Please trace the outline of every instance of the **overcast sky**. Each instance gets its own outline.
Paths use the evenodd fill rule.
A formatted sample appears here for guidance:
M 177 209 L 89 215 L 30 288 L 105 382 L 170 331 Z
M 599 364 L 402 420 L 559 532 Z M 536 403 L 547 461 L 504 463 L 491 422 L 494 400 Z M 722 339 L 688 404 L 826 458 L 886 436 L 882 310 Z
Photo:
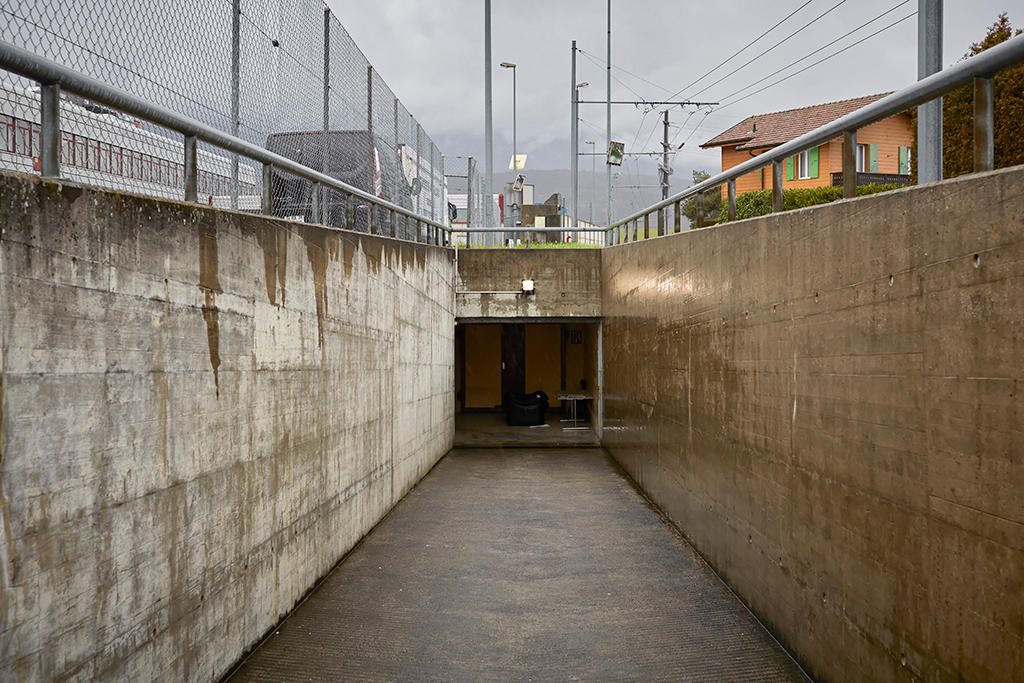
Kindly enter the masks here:
M 691 99 L 729 103 L 729 95 L 753 83 L 749 93 L 917 11 L 918 0 L 784 0 L 774 3 L 733 0 L 710 2 L 612 0 L 612 99 Z M 470 155 L 483 159 L 483 0 L 377 0 L 363 3 L 328 0 L 333 10 L 383 78 L 448 156 Z M 529 155 L 527 170 L 569 168 L 570 45 L 573 38 L 588 55 L 579 55 L 577 80 L 591 83 L 581 94 L 586 99 L 605 98 L 606 0 L 521 0 L 492 3 L 494 150 L 496 171 L 508 165 L 512 146 L 512 74 L 497 65 L 503 60 L 518 63 L 518 148 Z M 673 190 L 688 184 L 690 167 L 718 169 L 719 151 L 703 151 L 697 146 L 749 115 L 899 89 L 916 79 L 916 15 L 845 52 L 752 97 L 705 115 L 692 107 L 671 109 L 670 120 L 685 126 L 670 133 L 677 142 L 689 140 L 674 162 Z M 1024 26 L 1024 12 L 1008 7 L 1008 0 L 958 0 L 945 2 L 943 63 L 952 64 L 982 35 L 1000 11 L 1009 10 L 1013 26 Z M 613 106 L 612 139 L 624 141 L 628 151 L 659 150 L 661 109 L 647 113 L 630 106 Z M 582 105 L 581 143 L 588 138 L 604 148 L 605 106 Z M 692 83 L 798 7 L 794 15 L 706 78 Z M 730 72 L 824 13 L 821 19 L 735 73 Z M 830 47 L 823 46 L 893 7 L 893 11 Z M 809 58 L 772 78 L 764 77 L 802 57 Z M 636 170 L 654 173 L 654 162 L 644 160 Z M 581 158 L 581 168 L 590 167 L 590 158 Z

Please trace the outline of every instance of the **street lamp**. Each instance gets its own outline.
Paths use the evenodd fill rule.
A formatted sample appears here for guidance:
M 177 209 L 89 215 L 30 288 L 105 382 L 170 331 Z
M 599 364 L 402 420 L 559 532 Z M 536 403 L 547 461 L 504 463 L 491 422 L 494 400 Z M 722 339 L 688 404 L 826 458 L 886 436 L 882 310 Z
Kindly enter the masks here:
M 584 144 L 591 145 L 592 167 L 592 195 L 590 201 L 589 215 L 591 224 L 593 224 L 594 219 L 593 212 L 593 201 L 596 194 L 596 142 L 592 140 L 586 140 Z
M 513 155 L 512 160 L 513 180 L 518 170 L 517 155 L 517 135 L 516 112 L 516 64 L 509 62 L 501 62 L 500 67 L 512 69 L 513 79 Z M 513 191 L 512 201 L 513 207 L 509 207 L 512 220 L 512 226 L 514 227 L 516 223 L 516 219 L 513 208 L 517 203 L 515 200 L 515 192 Z

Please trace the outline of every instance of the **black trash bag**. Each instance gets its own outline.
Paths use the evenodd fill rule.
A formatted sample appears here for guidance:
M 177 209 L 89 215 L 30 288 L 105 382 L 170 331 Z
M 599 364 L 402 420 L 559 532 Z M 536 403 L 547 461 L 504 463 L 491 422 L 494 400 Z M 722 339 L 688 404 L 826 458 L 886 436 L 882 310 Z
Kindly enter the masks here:
M 503 395 L 503 408 L 506 414 L 506 421 L 509 426 L 529 426 L 545 424 L 546 420 L 546 412 L 549 406 L 548 398 L 545 392 L 539 390 L 528 394 L 523 394 L 508 392 Z

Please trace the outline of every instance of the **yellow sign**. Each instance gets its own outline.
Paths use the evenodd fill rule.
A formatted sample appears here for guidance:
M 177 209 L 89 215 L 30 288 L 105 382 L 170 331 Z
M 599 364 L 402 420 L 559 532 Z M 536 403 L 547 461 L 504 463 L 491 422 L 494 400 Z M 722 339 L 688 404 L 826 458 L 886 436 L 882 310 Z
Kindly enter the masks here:
M 513 159 L 511 158 L 508 166 L 509 170 L 520 170 L 524 168 L 526 163 L 527 158 L 527 154 L 516 154 Z

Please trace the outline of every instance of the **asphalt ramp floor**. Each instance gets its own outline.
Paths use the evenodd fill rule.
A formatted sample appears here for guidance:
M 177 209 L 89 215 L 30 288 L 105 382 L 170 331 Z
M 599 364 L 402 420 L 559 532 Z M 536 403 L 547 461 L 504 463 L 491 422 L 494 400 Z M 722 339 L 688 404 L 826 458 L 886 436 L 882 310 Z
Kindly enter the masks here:
M 641 497 L 602 449 L 457 449 L 448 454 L 236 671 L 232 681 L 423 680 L 572 680 L 775 681 L 806 680 L 800 669 L 711 571 Z

